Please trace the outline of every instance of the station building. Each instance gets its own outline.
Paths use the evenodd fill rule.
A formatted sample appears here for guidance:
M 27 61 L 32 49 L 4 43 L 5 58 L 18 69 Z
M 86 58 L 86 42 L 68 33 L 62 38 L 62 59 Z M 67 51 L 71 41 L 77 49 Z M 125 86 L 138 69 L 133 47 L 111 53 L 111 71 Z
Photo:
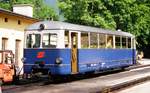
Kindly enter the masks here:
M 22 68 L 23 64 L 21 60 L 21 59 L 23 56 L 24 39 L 24 30 L 27 26 L 31 24 L 39 21 L 39 20 L 32 17 L 33 13 L 33 9 L 31 5 L 17 5 L 13 6 L 13 11 L 10 11 L 3 9 L 0 8 L 0 50 L 12 50 L 15 55 L 15 62 L 17 66 L 18 64 L 19 68 Z

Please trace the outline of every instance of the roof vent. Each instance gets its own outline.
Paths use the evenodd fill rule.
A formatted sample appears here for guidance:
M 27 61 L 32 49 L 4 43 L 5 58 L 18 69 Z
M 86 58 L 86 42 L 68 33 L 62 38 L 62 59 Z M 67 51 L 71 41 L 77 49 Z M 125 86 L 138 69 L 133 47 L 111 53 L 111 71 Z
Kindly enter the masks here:
M 44 24 L 40 24 L 39 26 L 39 30 L 44 30 L 46 26 Z

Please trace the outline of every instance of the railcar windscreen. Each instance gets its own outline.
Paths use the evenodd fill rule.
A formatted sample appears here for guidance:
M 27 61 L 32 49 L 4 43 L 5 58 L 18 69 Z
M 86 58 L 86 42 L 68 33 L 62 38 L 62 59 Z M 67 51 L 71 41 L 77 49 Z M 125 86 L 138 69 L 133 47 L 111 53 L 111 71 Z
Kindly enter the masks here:
M 46 34 L 43 34 L 42 45 L 43 48 L 56 48 L 57 46 L 57 34 L 48 33 L 44 33 Z
M 28 34 L 26 40 L 26 48 L 40 48 L 41 36 L 40 34 Z

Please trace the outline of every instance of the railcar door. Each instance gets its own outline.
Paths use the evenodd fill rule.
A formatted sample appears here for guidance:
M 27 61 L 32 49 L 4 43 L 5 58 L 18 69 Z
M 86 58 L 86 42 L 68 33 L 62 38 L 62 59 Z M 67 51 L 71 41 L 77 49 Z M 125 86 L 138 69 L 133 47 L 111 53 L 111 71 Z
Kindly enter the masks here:
M 71 68 L 72 74 L 76 74 L 78 71 L 78 65 L 77 60 L 78 62 L 77 58 L 78 60 L 77 56 L 78 58 L 77 52 L 78 54 L 78 48 L 77 50 L 78 46 L 78 33 L 72 32 L 71 35 Z

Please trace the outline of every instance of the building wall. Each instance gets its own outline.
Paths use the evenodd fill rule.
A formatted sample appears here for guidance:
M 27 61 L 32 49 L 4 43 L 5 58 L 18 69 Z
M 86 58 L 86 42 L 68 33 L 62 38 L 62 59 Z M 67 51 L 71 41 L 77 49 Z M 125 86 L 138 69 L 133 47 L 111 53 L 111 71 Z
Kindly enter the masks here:
M 26 27 L 31 24 L 35 22 L 28 20 L 14 16 L 4 15 L 6 14 L 0 14 L 0 51 L 2 48 L 2 38 L 6 38 L 8 39 L 7 44 L 7 48 L 5 49 L 12 50 L 15 55 L 16 44 L 16 40 L 19 40 L 19 48 L 20 46 L 19 50 L 18 61 L 18 65 L 20 69 L 22 68 L 23 64 L 21 60 L 21 59 L 23 56 L 24 35 L 24 31 L 25 27 Z M 8 22 L 5 22 L 5 18 L 9 19 L 8 20 Z M 18 25 L 18 21 L 19 19 L 21 23 L 19 24 Z
M 17 17 L 12 16 L 8 15 L 0 14 L 0 28 L 15 29 L 13 30 L 22 31 L 23 32 L 25 27 L 26 27 L 30 24 L 35 23 L 32 21 L 28 20 Z M 8 18 L 8 22 L 5 22 L 5 18 Z M 18 26 L 18 22 L 20 19 L 21 24 L 19 25 Z
M 23 43 L 24 39 L 24 32 L 19 31 L 10 29 L 0 28 L 0 49 L 2 49 L 2 38 L 7 38 L 8 39 L 7 44 L 7 48 L 6 49 L 14 51 L 12 52 L 15 53 L 15 48 L 16 50 L 15 43 L 16 45 L 16 40 L 20 40 L 20 50 L 21 50 L 19 54 L 20 54 L 19 57 L 20 61 L 19 59 L 19 64 L 18 64 L 20 68 L 22 65 L 21 59 L 23 56 L 23 45 L 24 41 Z

